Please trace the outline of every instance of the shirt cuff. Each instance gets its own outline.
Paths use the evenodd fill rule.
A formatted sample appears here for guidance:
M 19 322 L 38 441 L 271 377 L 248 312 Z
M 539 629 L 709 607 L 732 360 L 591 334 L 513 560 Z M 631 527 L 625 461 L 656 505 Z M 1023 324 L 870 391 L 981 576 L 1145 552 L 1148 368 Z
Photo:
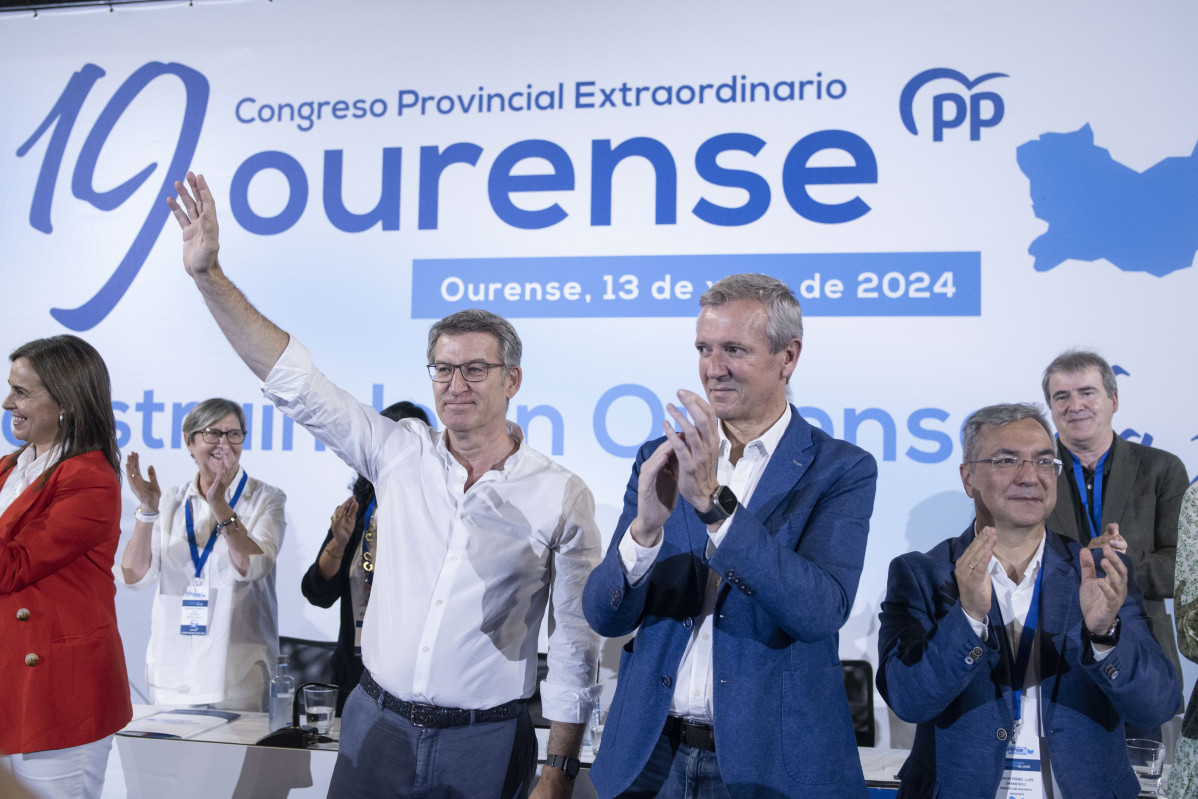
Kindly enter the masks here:
M 263 394 L 267 399 L 275 403 L 285 403 L 293 401 L 298 398 L 314 369 L 310 351 L 298 341 L 295 336 L 291 336 L 287 346 L 274 365 L 261 385 Z
M 644 547 L 640 545 L 629 535 L 624 535 L 619 544 L 618 552 L 625 575 L 630 585 L 634 586 L 640 583 L 650 570 L 655 561 L 664 541 L 664 531 L 662 537 L 654 547 Z
M 565 723 L 585 723 L 589 721 L 594 706 L 597 702 L 603 687 L 597 684 L 582 688 L 555 683 L 545 680 L 540 683 L 540 694 L 542 702 L 542 714 L 547 720 Z
M 985 643 L 988 638 L 988 616 L 980 621 L 976 620 L 971 616 L 962 607 L 962 612 L 966 619 L 977 636 Z

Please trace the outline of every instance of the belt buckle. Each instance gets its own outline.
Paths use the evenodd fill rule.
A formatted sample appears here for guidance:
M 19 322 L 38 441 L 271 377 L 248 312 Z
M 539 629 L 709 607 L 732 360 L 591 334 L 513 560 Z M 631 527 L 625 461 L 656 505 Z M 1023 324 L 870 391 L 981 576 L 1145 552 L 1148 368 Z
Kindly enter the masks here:
M 413 703 L 410 708 L 409 720 L 413 725 L 423 727 L 438 727 L 437 723 L 440 719 L 439 708 L 435 706 Z

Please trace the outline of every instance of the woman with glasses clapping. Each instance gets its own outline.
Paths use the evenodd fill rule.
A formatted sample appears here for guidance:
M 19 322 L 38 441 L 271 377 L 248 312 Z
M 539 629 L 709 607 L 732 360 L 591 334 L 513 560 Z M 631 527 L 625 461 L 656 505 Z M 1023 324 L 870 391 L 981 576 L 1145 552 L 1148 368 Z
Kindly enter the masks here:
M 279 653 L 274 565 L 284 534 L 284 492 L 248 476 L 239 463 L 246 431 L 242 408 L 231 400 L 214 398 L 199 403 L 183 420 L 183 437 L 199 471 L 193 479 L 163 494 L 152 465 L 142 476 L 138 453 L 131 452 L 126 462 L 128 482 L 139 501 L 133 533 L 117 571 L 118 577 L 131 588 L 141 589 L 157 582 L 145 676 L 154 705 L 209 705 L 223 709 L 261 711 L 267 710 L 270 675 Z

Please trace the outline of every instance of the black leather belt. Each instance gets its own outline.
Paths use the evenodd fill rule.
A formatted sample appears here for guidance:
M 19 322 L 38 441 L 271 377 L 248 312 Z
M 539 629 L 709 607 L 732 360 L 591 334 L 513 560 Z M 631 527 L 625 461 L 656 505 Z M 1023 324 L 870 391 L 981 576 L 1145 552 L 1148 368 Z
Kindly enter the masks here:
M 706 724 L 691 722 L 676 716 L 668 716 L 662 732 L 674 745 L 681 744 L 696 749 L 715 752 L 714 727 Z
M 461 709 L 409 702 L 389 694 L 376 683 L 368 672 L 364 671 L 360 684 L 364 691 L 373 699 L 378 700 L 381 696 L 384 709 L 394 712 L 417 726 L 432 728 L 446 728 L 476 724 L 511 720 L 519 716 L 525 710 L 526 700 L 520 699 L 487 709 Z

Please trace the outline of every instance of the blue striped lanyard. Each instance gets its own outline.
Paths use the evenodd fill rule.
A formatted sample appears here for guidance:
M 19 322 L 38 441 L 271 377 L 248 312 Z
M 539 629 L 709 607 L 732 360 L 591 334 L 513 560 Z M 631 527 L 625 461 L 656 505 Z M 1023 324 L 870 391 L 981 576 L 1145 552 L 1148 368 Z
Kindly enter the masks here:
M 1008 636 L 1008 646 L 1003 648 L 1007 662 L 1012 671 L 1011 680 L 1014 709 L 1013 714 L 1017 732 L 1022 722 L 1022 692 L 1038 623 L 1039 605 L 1044 567 L 1042 560 L 1034 585 L 1030 604 L 1020 637 L 1017 653 L 1012 653 L 1012 643 Z M 999 628 L 1006 636 L 1006 627 L 999 609 Z
M 216 538 L 216 525 L 206 543 L 202 555 L 199 551 L 195 535 L 193 516 L 189 499 L 184 500 L 186 529 L 191 556 L 195 571 L 196 579 L 200 578 L 207 560 L 213 549 Z M 247 482 L 248 474 L 244 472 L 230 503 L 231 509 L 235 507 Z

